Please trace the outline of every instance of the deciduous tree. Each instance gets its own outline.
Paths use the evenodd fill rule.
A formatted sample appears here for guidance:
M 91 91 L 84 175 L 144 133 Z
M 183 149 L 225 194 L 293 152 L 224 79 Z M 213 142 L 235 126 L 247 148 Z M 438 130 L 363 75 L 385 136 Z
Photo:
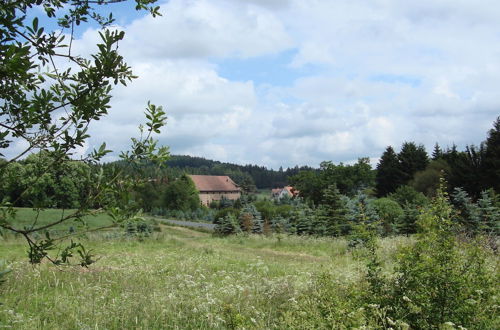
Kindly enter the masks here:
M 9 175 L 8 165 L 34 152 L 43 152 L 48 155 L 42 171 L 38 173 L 38 178 L 31 186 L 16 193 L 18 198 L 31 192 L 36 196 L 34 206 L 39 202 L 57 198 L 70 190 L 56 191 L 42 191 L 43 187 L 52 185 L 49 168 L 63 168 L 67 164 L 74 161 L 76 148 L 83 146 L 89 137 L 88 131 L 93 122 L 104 117 L 110 109 L 111 92 L 115 85 L 125 85 L 135 77 L 132 71 L 118 51 L 118 43 L 124 38 L 125 32 L 109 28 L 114 20 L 112 14 L 103 15 L 100 7 L 123 0 L 35 0 L 13 1 L 0 1 L 0 106 L 0 154 L 10 157 L 0 165 L 0 177 L 2 181 Z M 136 216 L 137 212 L 127 201 L 127 195 L 134 183 L 115 171 L 111 177 L 106 177 L 99 166 L 88 166 L 85 175 L 93 182 L 84 203 L 74 212 L 64 214 L 50 223 L 20 228 L 16 227 L 16 213 L 11 202 L 4 200 L 0 206 L 0 227 L 22 235 L 28 241 L 30 261 L 36 263 L 46 258 L 57 264 L 68 262 L 74 250 L 78 250 L 84 267 L 93 261 L 89 253 L 81 244 L 73 243 L 59 249 L 54 256 L 47 252 L 55 247 L 56 242 L 49 232 L 52 227 L 63 222 L 76 219 L 83 220 L 84 215 L 102 210 L 91 210 L 91 206 L 98 204 L 117 222 Z M 169 153 L 167 147 L 159 147 L 153 137 L 167 121 L 162 108 L 148 103 L 146 110 L 147 124 L 140 127 L 140 138 L 132 138 L 131 151 L 122 153 L 121 157 L 129 163 L 149 159 L 159 162 L 164 161 Z M 75 32 L 92 19 L 99 27 L 100 40 L 95 53 L 85 57 L 75 54 L 72 46 Z M 96 165 L 109 151 L 104 144 L 78 160 L 89 165 Z M 136 9 L 146 9 L 156 16 L 159 8 L 152 6 L 157 0 L 135 0 Z M 11 150 L 14 143 L 26 147 L 14 155 L 5 155 L 5 149 Z M 47 236 L 38 241 L 33 234 L 45 231 Z M 58 26 L 57 30 L 49 30 L 49 26 Z

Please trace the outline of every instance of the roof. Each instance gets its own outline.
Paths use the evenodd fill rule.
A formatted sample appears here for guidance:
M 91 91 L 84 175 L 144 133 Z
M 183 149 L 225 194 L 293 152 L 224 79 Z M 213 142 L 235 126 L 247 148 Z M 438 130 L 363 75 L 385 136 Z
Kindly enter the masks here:
M 284 188 L 280 188 L 272 189 L 271 192 L 272 196 L 279 196 L 283 194 L 286 194 L 291 197 L 295 197 L 298 196 L 299 192 L 298 190 L 291 186 L 285 186 Z
M 197 190 L 201 192 L 208 191 L 229 191 L 233 192 L 236 191 L 240 191 L 240 189 L 233 181 L 229 176 L 220 176 L 198 175 L 189 175 L 195 185 Z

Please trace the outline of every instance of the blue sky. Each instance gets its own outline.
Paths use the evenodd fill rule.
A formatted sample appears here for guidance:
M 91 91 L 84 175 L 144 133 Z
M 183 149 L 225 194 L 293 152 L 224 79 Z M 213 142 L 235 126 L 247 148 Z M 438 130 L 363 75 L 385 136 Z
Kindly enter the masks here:
M 500 2 L 489 0 L 470 1 L 454 0 L 409 2 L 397 0 L 361 0 L 339 1 L 301 0 L 173 0 L 160 3 L 163 16 L 153 19 L 123 5 L 111 6 L 117 19 L 116 27 L 127 32 L 119 50 L 140 77 L 126 89 L 117 88 L 114 93 L 113 108 L 108 118 L 92 127 L 92 137 L 85 149 L 90 149 L 104 140 L 115 150 L 123 150 L 135 132 L 147 100 L 165 107 L 170 120 L 159 139 L 177 154 L 187 154 L 243 164 L 252 163 L 272 167 L 302 165 L 318 166 L 321 161 L 353 162 L 359 157 L 370 157 L 374 166 L 386 146 L 391 145 L 397 150 L 405 140 L 424 144 L 429 152 L 436 141 L 443 146 L 477 144 L 484 140 L 500 110 Z M 75 51 L 85 56 L 90 56 L 98 39 L 95 27 L 81 26 L 74 44 Z

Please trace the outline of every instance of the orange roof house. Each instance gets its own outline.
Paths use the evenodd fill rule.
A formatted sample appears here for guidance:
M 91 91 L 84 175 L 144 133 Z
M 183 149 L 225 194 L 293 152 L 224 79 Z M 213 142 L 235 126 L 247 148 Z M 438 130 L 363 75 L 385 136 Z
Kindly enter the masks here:
M 291 186 L 286 186 L 282 188 L 280 188 L 272 189 L 271 194 L 272 197 L 276 199 L 280 199 L 284 197 L 286 197 L 293 198 L 298 196 L 299 192 L 299 191 L 295 189 Z
M 199 192 L 199 197 L 202 204 L 208 206 L 212 201 L 216 201 L 220 200 L 224 198 L 231 200 L 238 200 L 241 196 L 241 189 L 234 182 L 229 176 L 221 176 L 199 175 L 188 175 L 194 183 L 196 188 Z

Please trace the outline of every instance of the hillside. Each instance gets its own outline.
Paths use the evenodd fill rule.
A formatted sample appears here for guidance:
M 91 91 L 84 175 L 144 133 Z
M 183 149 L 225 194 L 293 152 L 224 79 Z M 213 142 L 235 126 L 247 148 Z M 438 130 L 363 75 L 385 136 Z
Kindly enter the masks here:
M 313 168 L 306 166 L 274 170 L 263 166 L 253 165 L 249 164 L 245 165 L 241 165 L 217 161 L 204 158 L 184 155 L 172 155 L 165 163 L 166 166 L 159 171 L 154 171 L 153 167 L 148 164 L 144 164 L 141 168 L 141 175 L 151 176 L 152 177 L 157 176 L 178 177 L 185 173 L 191 174 L 208 175 L 228 175 L 239 185 L 249 190 L 282 187 L 288 184 L 288 178 L 298 173 L 303 170 L 313 170 Z M 120 161 L 111 164 L 120 164 Z

